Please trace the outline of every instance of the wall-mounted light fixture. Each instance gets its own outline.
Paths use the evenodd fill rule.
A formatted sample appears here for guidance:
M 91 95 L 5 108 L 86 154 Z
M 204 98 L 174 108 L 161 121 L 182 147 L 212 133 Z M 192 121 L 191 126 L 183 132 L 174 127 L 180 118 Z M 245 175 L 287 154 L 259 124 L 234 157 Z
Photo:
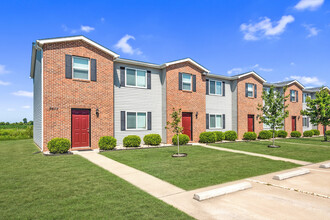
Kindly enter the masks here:
M 99 117 L 99 110 L 100 109 L 96 108 L 96 116 Z
M 300 119 L 300 116 L 298 116 L 298 119 Z
M 196 115 L 196 120 L 198 117 L 198 112 L 196 112 L 195 117 Z

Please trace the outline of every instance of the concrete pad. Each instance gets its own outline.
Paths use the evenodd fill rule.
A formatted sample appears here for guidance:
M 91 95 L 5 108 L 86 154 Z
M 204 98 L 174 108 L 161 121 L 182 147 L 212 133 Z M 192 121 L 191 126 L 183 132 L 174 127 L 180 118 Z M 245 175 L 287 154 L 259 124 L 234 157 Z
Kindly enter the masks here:
M 327 168 L 325 169 L 330 168 L 330 163 L 326 163 L 328 164 L 322 164 L 321 163 L 320 168 Z
M 251 183 L 247 182 L 241 182 L 243 183 L 238 183 L 236 184 L 223 187 L 211 190 L 198 193 L 194 194 L 194 197 L 192 197 L 198 201 L 201 201 L 212 198 L 224 195 L 235 192 L 240 191 L 251 188 L 252 187 Z
M 289 172 L 287 172 L 275 175 L 273 178 L 273 179 L 278 180 L 282 180 L 298 176 L 303 175 L 310 173 L 310 170 L 306 169 L 298 169 L 300 170 L 296 170 Z

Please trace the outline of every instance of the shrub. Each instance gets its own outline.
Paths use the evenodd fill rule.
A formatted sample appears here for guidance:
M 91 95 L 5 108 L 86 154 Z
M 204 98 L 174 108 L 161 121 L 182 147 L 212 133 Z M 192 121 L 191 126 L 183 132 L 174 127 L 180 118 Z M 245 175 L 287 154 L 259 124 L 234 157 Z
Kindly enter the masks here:
M 278 137 L 285 138 L 287 137 L 288 133 L 287 132 L 283 130 L 279 130 L 278 133 Z
M 190 140 L 188 135 L 183 134 L 179 134 L 179 143 L 180 145 L 184 145 L 188 143 L 189 141 Z M 175 135 L 172 137 L 172 141 L 173 145 L 177 145 L 177 135 Z
M 26 129 L 26 134 L 31 138 L 33 138 L 33 126 L 28 126 Z
M 217 137 L 216 141 L 221 141 L 225 139 L 225 136 L 223 132 L 219 131 L 214 131 L 214 133 L 215 133 Z
M 139 136 L 135 135 L 130 135 L 126 136 L 123 140 L 123 143 L 124 147 L 139 147 L 141 142 L 141 138 Z
M 311 131 L 313 131 L 313 134 L 316 135 L 320 135 L 320 131 L 316 129 L 312 129 Z
M 145 135 L 143 139 L 143 140 L 146 145 L 150 145 L 155 146 L 160 144 L 162 140 L 161 141 L 161 136 L 158 134 L 147 134 L 149 135 Z
M 264 131 L 260 131 L 259 134 L 258 138 L 261 139 L 268 139 L 272 138 L 272 132 L 271 132 L 268 130 L 262 130 Z
M 256 140 L 257 136 L 258 135 L 254 132 L 245 132 L 243 136 L 243 139 L 246 140 Z
M 234 131 L 227 131 L 223 134 L 225 135 L 225 140 L 234 141 L 237 139 L 237 133 Z
M 216 142 L 217 138 L 217 135 L 213 132 L 202 132 L 201 134 L 200 132 L 199 138 L 199 142 L 204 143 L 212 143 Z
M 71 144 L 69 140 L 64 138 L 54 138 L 48 142 L 47 147 L 50 153 L 61 153 L 59 154 L 67 153 L 70 148 Z
M 313 131 L 309 130 L 308 131 L 304 131 L 303 134 L 304 137 L 312 137 L 314 135 Z
M 290 137 L 301 137 L 301 133 L 298 131 L 292 131 L 290 135 L 292 136 Z
M 326 130 L 325 133 L 326 136 L 330 136 L 330 130 Z
M 117 141 L 114 137 L 110 136 L 104 136 L 102 137 L 101 137 L 98 143 L 100 149 L 103 150 L 111 150 L 115 148 L 117 143 Z

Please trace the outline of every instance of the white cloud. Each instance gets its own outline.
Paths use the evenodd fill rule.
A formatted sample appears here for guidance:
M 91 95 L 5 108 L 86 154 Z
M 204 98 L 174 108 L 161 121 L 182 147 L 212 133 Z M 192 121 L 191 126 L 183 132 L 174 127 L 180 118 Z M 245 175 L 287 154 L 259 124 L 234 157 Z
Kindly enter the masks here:
M 269 68 L 264 68 L 260 67 L 259 69 L 260 71 L 269 72 L 273 71 L 273 69 Z
M 236 74 L 240 74 L 244 72 L 247 72 L 253 70 L 257 71 L 270 72 L 274 70 L 270 68 L 264 68 L 259 65 L 260 64 L 255 64 L 254 66 L 246 67 L 238 67 L 228 70 L 227 73 L 229 75 Z
M 311 10 L 315 10 L 321 6 L 324 2 L 324 0 L 301 0 L 293 7 L 298 10 L 303 10 L 307 9 Z
M 30 109 L 32 107 L 28 105 L 26 105 L 21 107 L 24 109 Z
M 95 30 L 95 28 L 94 27 L 81 25 L 80 31 L 81 29 L 81 31 L 89 33 L 91 31 Z
M 290 65 L 293 66 L 296 64 L 293 62 L 291 62 Z
M 325 83 L 320 81 L 317 77 L 301 76 L 297 76 L 293 75 L 295 76 L 286 77 L 285 80 L 293 79 L 291 80 L 297 80 L 303 84 L 305 85 L 314 86 L 321 86 L 325 84 Z
M 105 22 L 105 18 L 103 17 L 100 19 L 102 23 Z
M 11 112 L 17 110 L 13 108 L 9 108 L 6 110 Z
M 252 24 L 253 23 L 247 24 L 243 23 L 242 25 L 241 23 L 240 29 L 244 34 L 244 39 L 246 40 L 253 41 L 258 40 L 264 37 L 270 37 L 279 35 L 283 33 L 287 25 L 288 24 L 293 22 L 294 21 L 294 17 L 290 15 L 286 15 L 288 16 L 282 16 L 280 20 L 276 22 L 272 22 L 268 17 L 264 17 L 260 22 Z
M 0 63 L 0 74 L 6 74 L 11 72 L 5 68 L 7 67 L 5 65 L 1 65 Z
M 243 69 L 241 68 L 234 68 L 232 69 L 227 71 L 227 74 L 231 75 L 232 74 L 237 74 L 242 73 Z
M 128 45 L 128 40 L 132 39 L 135 40 L 135 37 L 127 34 L 119 40 L 115 46 L 116 49 L 120 49 L 123 53 L 126 53 L 131 55 L 135 54 L 140 55 L 142 54 L 142 51 L 139 49 L 138 48 L 134 49 L 133 48 L 129 43 Z
M 19 96 L 28 97 L 32 98 L 33 96 L 33 92 L 23 91 L 24 90 L 20 90 L 16 92 L 11 93 L 14 95 Z
M 305 28 L 309 33 L 307 36 L 307 38 L 314 37 L 312 36 L 317 36 L 320 31 L 320 30 L 315 27 L 314 27 L 311 25 L 303 24 L 303 25 Z
M 1 85 L 5 86 L 10 85 L 10 82 L 1 81 L 0 79 L 0 85 Z

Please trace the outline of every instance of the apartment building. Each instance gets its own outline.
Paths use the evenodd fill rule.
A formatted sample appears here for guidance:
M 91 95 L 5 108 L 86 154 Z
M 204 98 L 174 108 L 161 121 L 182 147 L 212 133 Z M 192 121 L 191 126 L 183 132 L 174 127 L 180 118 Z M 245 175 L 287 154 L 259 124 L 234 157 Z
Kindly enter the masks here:
M 294 130 L 308 130 L 313 128 L 308 119 L 300 115 L 300 110 L 306 107 L 303 102 L 308 95 L 313 97 L 320 88 L 306 88 L 296 80 L 271 84 L 254 71 L 233 76 L 225 76 L 211 73 L 208 69 L 191 59 L 187 58 L 165 63 L 160 65 L 156 64 L 120 58 L 118 54 L 99 44 L 83 36 L 74 36 L 61 38 L 41 39 L 33 43 L 30 75 L 33 79 L 34 89 L 34 141 L 43 151 L 47 151 L 47 144 L 53 137 L 62 137 L 71 140 L 72 149 L 98 149 L 98 141 L 100 137 L 107 135 L 114 136 L 120 146 L 124 137 L 128 135 L 138 135 L 142 139 L 144 135 L 154 133 L 160 134 L 164 143 L 171 143 L 173 133 L 165 129 L 166 123 L 170 118 L 173 108 L 182 110 L 182 125 L 184 129 L 183 133 L 187 134 L 192 142 L 198 142 L 200 133 L 204 131 L 221 131 L 232 130 L 237 131 L 239 139 L 242 139 L 244 132 L 249 131 L 259 132 L 266 128 L 258 119 L 257 105 L 262 103 L 262 91 L 273 85 L 278 89 L 288 86 L 287 93 L 290 93 L 289 107 L 290 115 L 285 121 L 284 129 L 290 132 Z

